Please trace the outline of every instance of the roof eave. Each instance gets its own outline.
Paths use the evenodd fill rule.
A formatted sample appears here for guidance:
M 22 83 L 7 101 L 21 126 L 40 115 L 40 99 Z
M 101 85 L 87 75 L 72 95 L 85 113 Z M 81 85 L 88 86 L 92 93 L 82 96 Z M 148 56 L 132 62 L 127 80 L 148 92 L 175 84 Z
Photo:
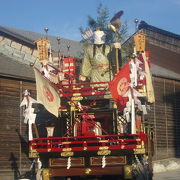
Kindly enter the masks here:
M 9 33 L 1 31 L 0 30 L 0 35 L 13 40 L 24 45 L 34 49 L 35 47 L 36 49 L 35 43 L 30 40 L 27 39 L 23 37 L 20 37 L 11 33 L 7 32 Z
M 0 77 L 2 77 L 14 79 L 23 80 L 28 81 L 35 82 L 35 78 L 22 76 L 14 75 L 10 74 L 0 73 Z

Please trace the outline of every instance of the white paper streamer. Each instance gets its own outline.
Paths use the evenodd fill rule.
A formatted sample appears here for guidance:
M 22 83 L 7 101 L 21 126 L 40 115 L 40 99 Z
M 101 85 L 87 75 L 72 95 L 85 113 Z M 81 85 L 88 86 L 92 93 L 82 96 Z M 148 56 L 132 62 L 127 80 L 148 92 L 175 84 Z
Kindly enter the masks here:
M 32 108 L 32 104 L 35 103 L 37 103 L 37 101 L 29 96 L 30 94 L 26 89 L 24 93 L 24 98 L 20 105 L 20 107 L 25 106 L 25 109 L 23 113 L 24 119 L 24 123 L 26 123 L 27 124 L 28 122 L 28 134 L 29 140 L 32 140 L 33 139 L 32 128 L 32 124 L 35 123 L 36 115 L 35 113 L 34 115 L 34 108 Z

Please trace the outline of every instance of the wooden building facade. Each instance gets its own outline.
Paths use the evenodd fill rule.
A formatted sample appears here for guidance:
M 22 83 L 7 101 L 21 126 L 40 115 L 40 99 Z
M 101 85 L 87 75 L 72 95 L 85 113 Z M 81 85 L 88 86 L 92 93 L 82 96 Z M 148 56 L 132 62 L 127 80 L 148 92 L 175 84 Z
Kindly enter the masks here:
M 20 110 L 20 104 L 22 100 L 23 96 L 23 92 L 27 89 L 31 91 L 32 96 L 35 97 L 35 83 L 33 79 L 33 75 L 30 68 L 26 65 L 21 64 L 12 60 L 4 55 L 0 55 L 0 63 L 2 68 L 3 66 L 5 71 L 6 70 L 8 74 L 0 74 L 0 134 L 0 180 L 3 176 L 3 180 L 11 180 L 16 179 L 25 172 L 29 171 L 32 161 L 28 157 L 28 152 L 27 129 L 27 125 L 23 121 L 22 110 Z M 18 75 L 18 73 L 14 74 L 13 70 L 15 68 L 20 69 L 24 72 Z M 7 65 L 8 61 L 10 63 L 9 66 L 4 67 L 5 64 Z
M 35 88 L 35 84 L 26 80 L 17 79 L 1 78 L 0 81 L 0 96 L 1 100 L 0 111 L 0 119 L 1 123 L 0 130 L 0 171 L 1 177 L 4 177 L 4 180 L 11 180 L 28 171 L 32 162 L 28 157 L 28 152 L 27 131 L 27 127 L 24 123 L 22 117 L 22 112 L 19 107 L 21 101 L 23 96 L 23 92 L 26 88 L 34 92 Z
M 180 81 L 175 80 L 171 79 L 167 79 L 159 77 L 153 77 L 153 81 L 155 93 L 156 102 L 152 105 L 151 104 L 151 109 L 149 114 L 147 118 L 148 118 L 148 122 L 153 126 L 154 132 L 154 149 L 155 153 L 153 158 L 155 159 L 153 160 L 158 160 L 170 158 L 179 158 L 180 156 L 180 117 Z
M 10 28 L 5 30 L 0 28 L 0 125 L 0 180 L 2 176 L 4 180 L 11 180 L 28 171 L 32 162 L 32 160 L 28 158 L 27 133 L 27 125 L 23 123 L 22 111 L 19 106 L 22 99 L 24 90 L 29 89 L 33 97 L 35 97 L 35 85 L 34 76 L 31 68 L 27 64 L 35 61 L 37 54 L 32 43 L 36 40 L 41 37 L 36 34 L 26 33 L 22 31 L 18 31 Z M 154 128 L 154 144 L 155 149 L 154 160 L 156 160 L 180 156 L 180 36 L 167 32 L 146 24 L 141 23 L 139 27 L 139 31 L 144 32 L 148 36 L 147 49 L 150 51 L 152 64 L 153 79 L 156 101 L 151 107 L 150 113 L 147 118 L 149 122 Z M 78 49 L 73 49 L 72 55 L 79 53 L 80 45 L 76 43 L 73 45 Z M 32 35 L 34 39 L 30 39 Z
M 0 125 L 1 123 L 0 130 L 0 180 L 17 180 L 21 176 L 28 172 L 32 164 L 32 159 L 28 159 L 28 133 L 27 124 L 24 123 L 24 119 L 22 113 L 22 109 L 20 109 L 20 104 L 23 98 L 23 93 L 26 89 L 30 91 L 32 97 L 36 98 L 34 71 L 29 65 L 37 60 L 37 50 L 34 42 L 44 36 L 43 34 L 36 33 L 13 28 L 8 27 L 0 26 Z M 82 54 L 82 49 L 78 42 L 73 41 L 61 38 L 60 48 L 56 37 L 52 36 L 48 36 L 48 38 L 51 42 L 52 52 L 57 52 L 65 56 L 70 54 L 75 57 L 79 59 Z M 67 45 L 70 45 L 70 48 L 68 52 Z M 52 58 L 56 59 L 56 56 Z
M 151 69 L 153 77 L 153 81 L 155 93 L 155 97 L 156 101 L 151 107 L 148 117 L 150 124 L 152 124 L 154 129 L 154 147 L 155 149 L 154 160 L 158 160 L 163 159 L 175 157 L 176 158 L 180 157 L 180 36 L 147 24 L 148 23 L 142 22 L 139 25 L 139 31 L 144 33 L 147 37 L 146 49 L 150 52 L 150 58 L 152 65 Z

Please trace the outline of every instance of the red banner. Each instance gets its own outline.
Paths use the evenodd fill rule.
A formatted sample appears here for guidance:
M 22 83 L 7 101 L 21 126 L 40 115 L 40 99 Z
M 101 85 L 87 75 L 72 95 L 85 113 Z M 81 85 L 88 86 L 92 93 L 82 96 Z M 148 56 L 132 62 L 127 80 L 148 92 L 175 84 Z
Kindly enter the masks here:
M 114 78 L 109 84 L 109 88 L 114 100 L 120 111 L 124 111 L 123 110 L 125 107 L 127 100 L 128 102 L 128 97 L 123 97 L 123 95 L 129 90 L 130 76 L 129 60 L 124 67 L 120 70 Z
M 63 71 L 66 75 L 67 74 L 75 75 L 75 62 L 74 57 L 66 57 L 68 58 L 64 58 L 63 61 Z

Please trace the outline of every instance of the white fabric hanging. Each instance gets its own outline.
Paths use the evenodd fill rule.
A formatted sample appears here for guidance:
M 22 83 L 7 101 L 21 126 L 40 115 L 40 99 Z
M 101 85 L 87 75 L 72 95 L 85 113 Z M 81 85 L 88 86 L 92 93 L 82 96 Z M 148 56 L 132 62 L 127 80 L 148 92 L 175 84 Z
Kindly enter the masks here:
M 34 108 L 32 108 L 32 104 L 35 103 L 37 103 L 37 101 L 29 96 L 30 94 L 26 89 L 24 93 L 24 98 L 20 105 L 20 107 L 25 106 L 24 112 L 23 113 L 24 119 L 24 123 L 26 123 L 27 124 L 28 122 L 28 136 L 29 140 L 32 140 L 33 138 L 32 128 L 32 124 L 36 123 L 35 122 L 36 116 L 36 114 L 34 114 Z

